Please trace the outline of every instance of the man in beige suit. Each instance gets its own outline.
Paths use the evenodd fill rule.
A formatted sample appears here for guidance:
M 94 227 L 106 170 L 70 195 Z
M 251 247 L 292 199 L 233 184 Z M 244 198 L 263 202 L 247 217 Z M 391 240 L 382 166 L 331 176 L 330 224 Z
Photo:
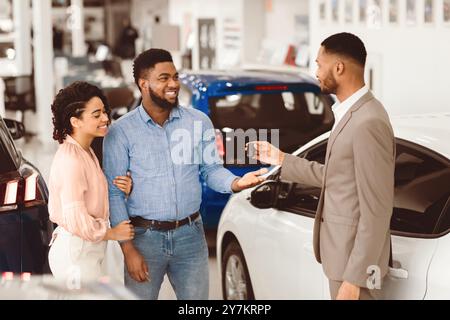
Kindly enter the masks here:
M 314 226 L 314 250 L 317 261 L 323 265 L 324 271 L 329 280 L 331 299 L 374 299 L 379 297 L 382 278 L 387 274 L 390 251 L 390 221 L 392 213 L 394 188 L 395 146 L 393 131 L 387 114 L 382 104 L 373 95 L 364 84 L 364 68 L 367 54 L 363 43 L 357 36 L 347 33 L 340 33 L 331 36 L 322 42 L 316 62 L 318 66 L 316 75 L 323 93 L 336 95 L 338 101 L 333 107 L 335 122 L 328 142 L 326 156 L 324 165 L 284 153 L 266 142 L 254 142 L 255 158 L 263 162 L 275 165 L 282 165 L 281 178 L 298 183 L 313 185 L 322 188 Z

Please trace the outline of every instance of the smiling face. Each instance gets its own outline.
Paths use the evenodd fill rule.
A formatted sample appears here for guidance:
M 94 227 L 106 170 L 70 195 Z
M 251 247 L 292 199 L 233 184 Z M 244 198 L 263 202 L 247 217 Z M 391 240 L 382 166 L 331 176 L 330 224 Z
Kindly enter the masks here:
M 102 101 L 99 97 L 92 97 L 86 104 L 83 112 L 79 118 L 73 117 L 71 119 L 71 123 L 75 131 L 93 138 L 98 137 L 104 137 L 108 133 L 108 129 L 109 119 L 104 105 Z
M 172 62 L 163 62 L 155 64 L 154 68 L 150 69 L 146 74 L 146 79 L 141 79 L 140 82 L 141 89 L 143 94 L 147 93 L 152 101 L 160 107 L 164 109 L 172 109 L 178 105 L 178 97 L 180 88 L 179 77 L 177 70 Z

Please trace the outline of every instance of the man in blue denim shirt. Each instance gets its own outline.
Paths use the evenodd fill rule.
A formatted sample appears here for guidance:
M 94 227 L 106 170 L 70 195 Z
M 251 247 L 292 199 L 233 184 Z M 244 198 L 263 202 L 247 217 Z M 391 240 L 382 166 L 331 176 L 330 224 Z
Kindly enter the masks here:
M 223 167 L 217 153 L 214 128 L 209 118 L 203 113 L 192 108 L 186 108 L 178 106 L 179 81 L 177 72 L 169 52 L 159 49 L 150 49 L 139 55 L 134 62 L 134 77 L 142 95 L 142 105 L 124 116 L 112 126 L 104 141 L 103 164 L 109 187 L 110 220 L 113 227 L 125 220 L 131 220 L 135 228 L 135 239 L 121 244 L 126 264 L 125 284 L 140 297 L 146 299 L 157 299 L 163 278 L 167 274 L 178 299 L 207 299 L 209 286 L 208 251 L 199 210 L 201 202 L 201 187 L 199 175 L 216 191 L 226 193 L 236 192 L 259 184 L 263 179 L 260 175 L 266 173 L 266 169 L 250 172 L 240 179 Z M 113 183 L 115 177 L 126 174 L 129 170 L 133 178 L 133 189 L 128 199 Z

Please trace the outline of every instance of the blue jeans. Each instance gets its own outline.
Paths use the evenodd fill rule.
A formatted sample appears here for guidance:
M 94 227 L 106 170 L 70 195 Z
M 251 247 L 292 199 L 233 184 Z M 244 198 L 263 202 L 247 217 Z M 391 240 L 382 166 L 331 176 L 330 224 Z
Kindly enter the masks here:
M 208 251 L 201 216 L 195 220 L 176 229 L 168 231 L 160 231 L 136 227 L 135 230 L 135 237 L 133 241 L 136 248 L 143 256 L 147 263 L 150 275 L 150 281 L 141 283 L 134 280 L 130 277 L 127 271 L 125 273 L 125 285 L 142 299 L 157 300 L 161 285 L 166 274 L 179 300 L 208 300 L 209 288 Z

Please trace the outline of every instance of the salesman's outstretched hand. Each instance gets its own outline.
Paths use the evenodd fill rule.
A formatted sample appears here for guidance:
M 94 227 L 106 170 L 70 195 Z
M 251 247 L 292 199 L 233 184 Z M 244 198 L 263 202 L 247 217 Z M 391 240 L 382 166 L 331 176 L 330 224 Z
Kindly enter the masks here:
M 246 150 L 251 158 L 267 164 L 276 165 L 281 165 L 284 159 L 284 153 L 277 148 L 266 141 L 254 141 L 246 144 Z
M 258 185 L 265 180 L 265 177 L 261 177 L 261 175 L 263 175 L 268 172 L 268 168 L 263 168 L 256 171 L 253 171 L 246 174 L 242 177 L 237 179 L 233 181 L 232 188 L 233 192 L 238 192 L 245 189 Z

